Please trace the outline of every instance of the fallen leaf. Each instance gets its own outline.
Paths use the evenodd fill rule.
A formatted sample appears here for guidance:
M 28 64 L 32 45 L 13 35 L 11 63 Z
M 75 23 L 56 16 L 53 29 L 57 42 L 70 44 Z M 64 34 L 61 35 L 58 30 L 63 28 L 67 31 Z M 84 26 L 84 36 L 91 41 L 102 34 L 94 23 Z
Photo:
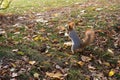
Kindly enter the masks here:
M 48 21 L 49 20 L 45 20 L 42 18 L 38 19 L 36 19 L 36 22 L 47 23 Z
M 55 13 L 54 16 L 54 17 L 58 17 L 60 14 L 59 13 Z
M 5 34 L 5 31 L 0 31 L 0 35 L 3 34 Z
M 77 64 L 78 64 L 82 67 L 85 63 L 81 61 L 77 62 Z
M 83 14 L 85 13 L 85 10 L 82 10 L 80 11 L 82 15 Z
M 37 73 L 35 73 L 33 74 L 35 78 L 39 78 L 39 74 Z
M 96 11 L 100 11 L 104 9 L 102 8 L 96 8 Z
M 39 39 L 39 37 L 37 35 L 34 39 L 33 37 L 34 41 L 38 41 Z
M 16 64 L 12 63 L 10 64 L 14 67 L 16 67 Z
M 11 51 L 16 52 L 18 51 L 18 49 L 14 49 Z
M 15 77 L 19 75 L 16 73 L 12 73 L 11 77 Z
M 13 34 L 17 34 L 15 35 L 20 34 L 20 32 L 16 32 Z
M 108 52 L 112 54 L 114 54 L 114 52 L 110 49 L 108 49 Z
M 104 62 L 102 63 L 106 66 L 110 66 L 110 63 L 106 62 Z
M 15 71 L 15 68 L 11 68 L 10 70 L 11 72 Z
M 57 68 L 55 69 L 60 69 L 62 68 L 58 65 L 54 66 Z
M 88 68 L 92 70 L 95 70 L 96 68 L 94 66 L 88 65 Z
M 29 61 L 29 64 L 34 65 L 36 62 L 37 61 Z
M 46 30 L 43 28 L 42 27 L 39 31 L 41 32 L 45 32 Z
M 109 74 L 107 75 L 111 77 L 112 76 L 116 73 L 115 72 L 114 70 L 110 70 Z
M 115 53 L 110 49 L 108 49 L 108 53 L 109 52 L 113 54 Z
M 43 40 L 41 41 L 50 40 L 46 37 L 43 37 L 39 35 L 35 37 L 32 39 L 35 41 Z
M 17 54 L 22 55 L 24 55 L 24 52 L 20 51 L 18 51 Z
M 53 73 L 46 72 L 46 75 L 53 78 L 58 78 L 59 80 L 61 76 L 62 77 L 64 75 L 59 72 Z
M 88 62 L 92 59 L 91 58 L 86 56 L 83 56 L 81 57 L 82 61 L 87 62 Z
M 65 29 L 65 27 L 63 26 L 59 26 L 56 28 L 60 31 L 64 31 Z

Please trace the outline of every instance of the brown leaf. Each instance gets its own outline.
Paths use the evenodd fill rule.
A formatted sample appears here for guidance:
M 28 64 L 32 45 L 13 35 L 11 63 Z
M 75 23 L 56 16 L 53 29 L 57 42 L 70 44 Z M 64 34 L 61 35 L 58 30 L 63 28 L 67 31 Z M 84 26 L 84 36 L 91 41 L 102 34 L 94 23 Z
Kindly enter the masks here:
M 64 31 L 65 29 L 65 27 L 63 26 L 59 26 L 56 28 L 60 31 Z
M 29 61 L 29 64 L 34 65 L 36 62 L 37 61 Z
M 88 62 L 92 59 L 91 58 L 86 56 L 83 56 L 81 57 L 82 61 L 87 62 Z
M 82 67 L 85 63 L 81 61 L 77 62 L 77 64 L 78 64 Z
M 35 73 L 33 74 L 35 78 L 39 78 L 39 74 L 37 73 Z
M 93 66 L 92 67 L 89 63 L 88 67 L 89 69 L 93 70 L 97 69 Z
M 59 78 L 63 76 L 64 75 L 59 72 L 54 73 L 52 72 L 53 73 L 47 72 L 46 71 L 46 75 L 53 78 L 56 78 L 61 79 Z
M 109 67 L 110 65 L 110 63 L 108 62 L 103 62 L 103 66 L 104 65 Z

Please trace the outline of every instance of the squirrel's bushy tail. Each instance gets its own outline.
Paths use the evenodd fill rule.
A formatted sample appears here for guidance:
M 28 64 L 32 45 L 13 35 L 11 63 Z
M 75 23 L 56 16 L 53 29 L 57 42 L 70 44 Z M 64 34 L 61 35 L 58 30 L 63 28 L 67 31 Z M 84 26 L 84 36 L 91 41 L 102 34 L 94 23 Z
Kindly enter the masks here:
M 89 29 L 91 30 L 87 30 L 85 33 L 85 37 L 81 40 L 83 40 L 83 47 L 82 45 L 83 49 L 85 47 L 94 41 L 95 35 L 95 31 L 93 29 Z

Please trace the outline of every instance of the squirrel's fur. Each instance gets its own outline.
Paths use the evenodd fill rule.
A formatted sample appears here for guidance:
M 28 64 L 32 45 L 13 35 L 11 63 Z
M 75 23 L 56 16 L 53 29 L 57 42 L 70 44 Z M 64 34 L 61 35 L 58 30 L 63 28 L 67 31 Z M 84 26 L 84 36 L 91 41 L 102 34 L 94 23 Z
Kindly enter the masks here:
M 74 27 L 75 26 L 74 22 L 72 22 L 68 24 L 68 32 L 69 36 L 72 41 L 72 45 L 71 50 L 73 53 L 78 50 L 82 51 L 80 50 L 82 50 L 87 46 L 94 41 L 95 33 L 93 29 L 90 29 L 85 32 L 85 37 L 82 39 L 80 39 L 75 30 Z

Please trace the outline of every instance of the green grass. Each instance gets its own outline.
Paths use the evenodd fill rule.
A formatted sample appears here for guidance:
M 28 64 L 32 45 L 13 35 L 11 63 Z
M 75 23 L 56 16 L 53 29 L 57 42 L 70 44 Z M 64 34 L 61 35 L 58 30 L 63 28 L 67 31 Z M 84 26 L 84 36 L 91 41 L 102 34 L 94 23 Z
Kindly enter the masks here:
M 61 67 L 70 68 L 69 72 L 68 70 L 68 75 L 66 78 L 66 80 L 80 80 L 78 79 L 84 80 L 84 79 L 89 80 L 89 78 L 87 79 L 87 76 L 83 73 L 87 73 L 89 69 L 83 66 L 82 68 L 76 65 L 77 64 L 73 61 L 75 60 L 76 61 L 80 60 L 80 56 L 81 54 L 70 55 L 70 49 L 63 49 L 64 48 L 63 46 L 64 40 L 65 38 L 58 35 L 58 31 L 56 31 L 56 27 L 59 26 L 66 24 L 67 24 L 67 22 L 63 23 L 59 23 L 60 21 L 65 20 L 67 21 L 68 20 L 68 16 L 61 16 L 56 18 L 56 17 L 51 20 L 52 21 L 54 26 L 52 28 L 47 25 L 40 23 L 39 23 L 35 26 L 32 27 L 33 30 L 35 30 L 35 33 L 31 33 L 31 36 L 37 35 L 38 36 L 42 37 L 46 36 L 50 39 L 49 40 L 41 41 L 42 40 L 34 41 L 29 41 L 22 39 L 25 37 L 30 34 L 29 31 L 29 27 L 27 31 L 25 28 L 25 26 L 22 26 L 22 28 L 15 29 L 15 27 L 12 27 L 6 29 L 7 31 L 7 38 L 3 35 L 4 36 L 0 36 L 0 42 L 1 42 L 4 44 L 2 45 L 7 44 L 6 46 L 0 46 L 0 59 L 4 57 L 13 58 L 11 59 L 17 58 L 22 56 L 24 55 L 19 55 L 16 53 L 12 52 L 13 49 L 19 49 L 19 52 L 22 52 L 30 58 L 30 60 L 34 60 L 37 61 L 38 65 L 36 66 L 43 66 L 41 69 L 46 72 L 48 71 L 52 71 L 54 68 L 53 63 L 60 65 Z M 117 25 L 118 22 L 115 17 L 111 16 L 120 9 L 120 7 L 116 6 L 112 6 L 107 8 L 108 9 L 104 8 L 103 10 L 97 12 L 95 9 L 98 7 L 90 6 L 81 10 L 86 10 L 86 13 L 82 15 L 79 15 L 82 17 L 77 17 L 80 13 L 81 9 L 76 9 L 76 10 L 71 12 L 70 14 L 70 18 L 72 18 L 77 22 L 75 23 L 79 23 L 79 21 L 81 19 L 84 21 L 80 23 L 85 25 L 84 29 L 80 27 L 83 25 L 77 25 L 77 31 L 81 31 L 80 35 L 82 36 L 83 32 L 87 27 L 88 26 L 92 26 L 94 22 L 95 23 L 96 23 L 95 29 L 108 29 L 105 27 L 114 25 L 112 24 Z M 13 0 L 13 1 L 9 8 L 3 11 L 0 12 L 5 13 L 16 13 L 14 14 L 20 13 L 18 14 L 24 13 L 45 11 L 54 8 L 60 8 L 60 7 L 72 5 L 73 3 L 80 2 L 85 2 L 82 0 L 67 0 L 68 2 L 65 0 L 22 0 Z M 108 55 L 107 51 L 99 51 L 99 49 L 94 51 L 93 50 L 95 49 L 92 49 L 98 45 L 96 45 L 92 47 L 87 47 L 92 51 L 91 53 L 93 56 L 103 60 L 109 62 L 113 64 L 116 64 L 117 61 L 113 62 L 113 57 Z M 22 79 L 29 79 L 27 78 L 35 73 L 33 72 L 37 72 L 38 70 L 37 68 L 33 66 L 34 67 L 30 70 L 29 75 L 26 75 L 26 73 L 24 73 L 19 76 L 21 80 Z M 38 50 L 42 45 L 44 43 L 51 47 L 50 48 L 48 51 L 48 53 L 42 53 Z M 94 63 L 96 64 L 99 69 L 98 72 L 104 67 L 101 66 L 94 62 L 96 61 L 96 59 L 93 61 L 89 63 Z M 18 30 L 21 34 L 14 34 L 14 32 L 10 32 L 9 29 L 11 29 L 13 28 L 14 31 Z M 46 30 L 45 32 L 41 34 L 37 33 L 42 28 L 43 28 Z M 100 33 L 99 36 L 105 37 L 109 39 L 110 40 L 105 33 Z M 104 21 L 108 18 L 110 18 L 112 21 L 113 23 L 110 24 L 111 23 Z M 112 45 L 113 44 L 109 41 L 107 44 L 107 48 L 111 47 Z M 52 40 L 54 40 L 57 39 L 57 43 L 52 42 Z M 45 35 L 48 33 L 53 34 L 51 35 Z M 11 42 L 14 41 L 11 44 L 12 46 L 9 45 L 11 40 Z M 39 76 L 44 77 L 46 77 L 42 74 Z M 97 15 L 98 16 L 100 16 L 101 18 L 98 19 Z M 117 74 L 118 77 L 119 79 L 119 74 Z M 19 44 L 14 44 L 16 42 Z M 85 55 L 86 55 L 86 53 L 82 53 Z M 69 64 L 64 64 L 67 62 Z M 112 20 L 111 17 L 112 17 L 114 18 Z M 62 50 L 58 50 L 61 48 Z M 87 66 L 87 65 L 88 64 L 84 65 Z M 102 18 L 103 17 L 104 15 L 104 18 Z
M 50 9 L 55 8 L 66 6 L 68 6 L 78 2 L 79 3 L 81 3 L 87 0 L 13 0 L 9 7 L 10 8 L 4 9 L 6 10 L 1 10 L 0 12 L 3 13 L 18 13 L 22 14 L 28 12 L 38 12 L 45 11 Z
M 19 14 L 17 13 L 22 14 L 26 13 L 39 12 L 49 10 L 55 8 L 59 8 L 67 6 L 70 6 L 77 3 L 84 4 L 82 3 L 89 2 L 88 3 L 91 1 L 92 1 L 94 0 L 87 1 L 89 0 L 12 0 L 12 2 L 8 8 L 3 10 L 0 10 L 0 13 L 10 13 Z M 108 2 L 110 1 L 108 0 L 95 0 L 95 1 L 100 3 L 101 4 L 102 2 L 102 5 L 109 5 L 107 4 L 112 5 L 116 5 Z M 89 7 L 92 8 L 88 10 L 90 10 L 95 8 L 96 7 L 91 7 L 93 8 Z M 119 0 L 118 1 L 119 3 Z

